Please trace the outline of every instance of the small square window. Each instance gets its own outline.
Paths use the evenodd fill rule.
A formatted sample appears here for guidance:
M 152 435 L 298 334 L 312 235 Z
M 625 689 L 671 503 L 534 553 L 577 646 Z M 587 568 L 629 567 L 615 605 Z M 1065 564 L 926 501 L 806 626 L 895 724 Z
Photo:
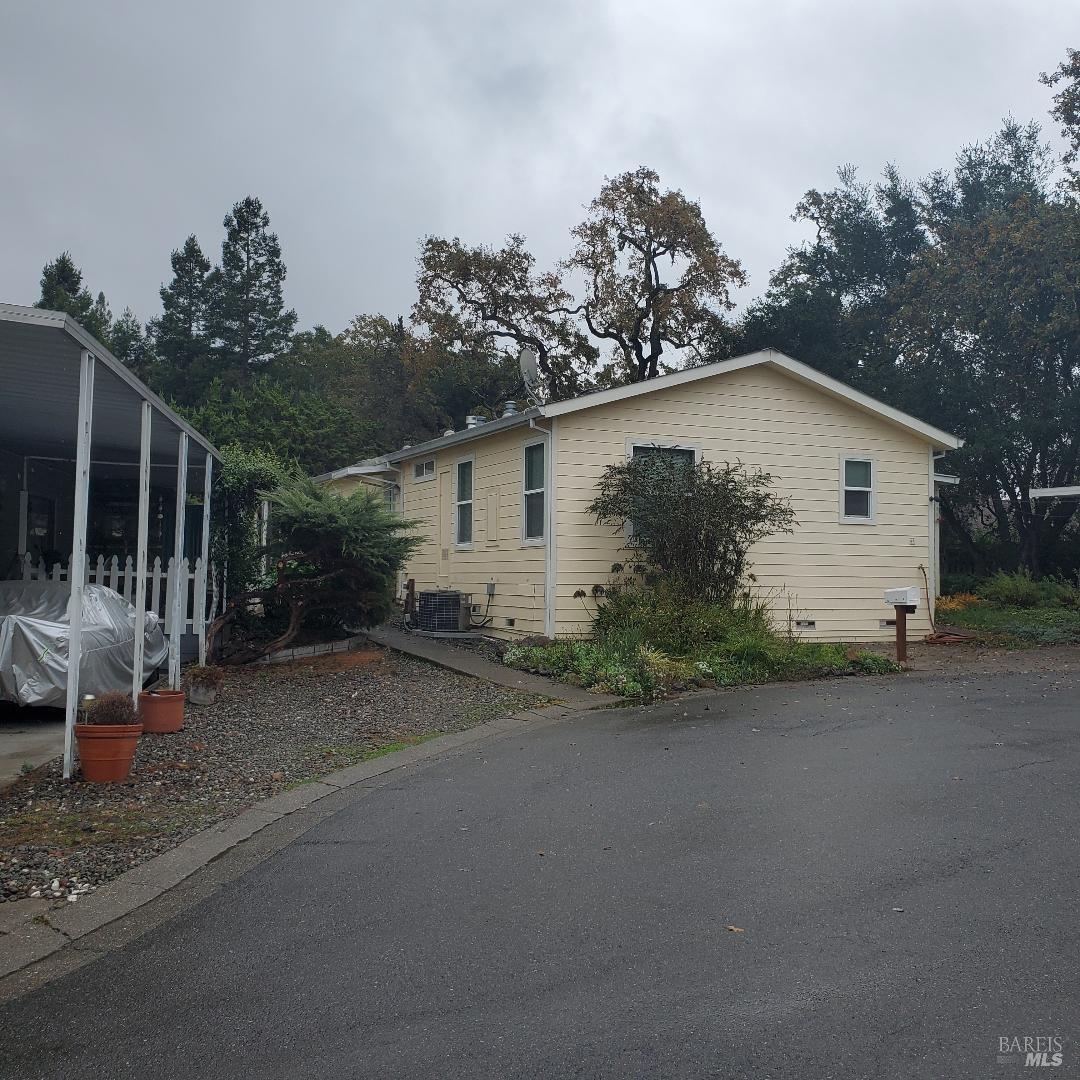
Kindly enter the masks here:
M 423 481 L 432 479 L 435 474 L 435 459 L 430 459 L 414 464 L 414 481 Z

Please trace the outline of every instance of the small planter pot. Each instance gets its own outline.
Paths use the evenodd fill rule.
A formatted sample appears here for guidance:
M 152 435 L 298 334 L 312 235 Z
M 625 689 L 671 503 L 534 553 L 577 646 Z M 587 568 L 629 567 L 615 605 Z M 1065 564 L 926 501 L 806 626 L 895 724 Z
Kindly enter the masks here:
M 192 683 L 189 687 L 187 693 L 187 699 L 192 703 L 198 705 L 211 705 L 215 703 L 217 699 L 218 692 L 216 687 L 210 685 L 197 683 Z
M 75 730 L 83 779 L 91 783 L 121 782 L 127 779 L 143 726 L 139 724 L 105 725 L 87 724 L 75 724 Z
M 144 730 L 151 733 L 172 733 L 180 731 L 184 725 L 184 694 L 181 690 L 142 691 L 139 696 L 139 714 Z

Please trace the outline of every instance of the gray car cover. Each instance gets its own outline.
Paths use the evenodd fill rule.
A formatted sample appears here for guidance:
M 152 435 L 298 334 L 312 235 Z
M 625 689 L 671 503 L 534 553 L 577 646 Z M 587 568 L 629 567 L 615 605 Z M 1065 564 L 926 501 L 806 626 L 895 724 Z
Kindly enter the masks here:
M 65 706 L 70 622 L 68 613 L 69 587 L 66 582 L 42 581 L 0 581 L 0 699 L 24 705 Z M 99 694 L 108 690 L 130 691 L 132 686 L 135 609 L 121 595 L 103 585 L 89 584 L 84 587 L 79 694 Z M 145 628 L 144 681 L 166 659 L 167 648 L 158 615 L 147 611 Z

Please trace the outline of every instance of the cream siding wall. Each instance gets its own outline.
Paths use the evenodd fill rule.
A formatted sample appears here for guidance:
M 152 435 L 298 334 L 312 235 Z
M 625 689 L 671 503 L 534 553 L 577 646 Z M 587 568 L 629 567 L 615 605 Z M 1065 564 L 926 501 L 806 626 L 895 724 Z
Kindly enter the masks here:
M 755 547 L 750 557 L 761 589 L 772 596 L 778 621 L 786 625 L 788 616 L 816 620 L 816 630 L 800 633 L 817 639 L 861 641 L 892 638 L 894 630 L 880 628 L 879 621 L 892 615 L 881 599 L 884 588 L 923 583 L 920 564 L 930 569 L 930 447 L 925 441 L 769 367 L 761 365 L 558 417 L 557 425 L 557 563 L 556 632 L 561 635 L 589 632 L 588 616 L 573 592 L 609 582 L 611 563 L 624 560 L 619 538 L 585 512 L 605 464 L 625 459 L 629 441 L 693 444 L 708 461 L 738 460 L 774 474 L 776 491 L 790 498 L 798 521 L 793 535 L 770 538 Z M 863 455 L 875 460 L 875 521 L 870 524 L 840 522 L 840 461 L 843 455 Z M 930 629 L 924 600 L 918 614 L 908 618 L 912 637 Z
M 436 588 L 455 589 L 472 594 L 473 603 L 483 610 L 487 603 L 486 588 L 488 581 L 496 583 L 489 614 L 493 620 L 484 630 L 502 636 L 518 636 L 544 633 L 546 546 L 522 542 L 523 445 L 543 436 L 526 426 L 402 463 L 402 513 L 407 519 L 419 522 L 423 545 L 410 560 L 405 575 L 414 579 L 417 591 Z M 473 458 L 473 543 L 471 549 L 458 549 L 454 543 L 454 517 L 456 498 L 456 462 L 469 457 Z M 435 457 L 436 467 L 434 479 L 418 481 L 414 478 L 414 464 Z M 506 619 L 514 619 L 514 627 L 507 626 Z

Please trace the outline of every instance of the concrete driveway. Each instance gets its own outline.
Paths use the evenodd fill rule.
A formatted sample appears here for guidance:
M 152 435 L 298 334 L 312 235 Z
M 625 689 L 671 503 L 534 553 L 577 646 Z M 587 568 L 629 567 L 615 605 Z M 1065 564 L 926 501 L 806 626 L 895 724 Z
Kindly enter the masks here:
M 852 680 L 716 694 L 652 708 L 603 713 L 545 726 L 401 772 L 191 908 L 141 938 L 0 1009 L 0 1076 L 15 1078 L 220 1078 L 791 1077 L 1009 1077 L 1025 1067 L 1007 1038 L 1061 1038 L 1065 1076 L 1080 1068 L 1080 1006 L 1077 841 L 1080 825 L 1080 675 L 1045 672 L 1023 675 Z

